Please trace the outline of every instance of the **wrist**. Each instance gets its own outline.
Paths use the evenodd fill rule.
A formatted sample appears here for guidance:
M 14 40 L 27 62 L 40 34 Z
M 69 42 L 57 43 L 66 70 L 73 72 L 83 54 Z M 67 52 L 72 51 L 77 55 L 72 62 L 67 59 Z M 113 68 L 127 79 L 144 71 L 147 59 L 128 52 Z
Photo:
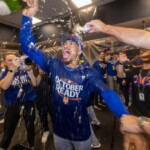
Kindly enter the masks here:
M 109 33 L 109 25 L 105 25 L 107 24 L 103 25 L 103 26 L 100 30 L 100 32 L 107 33 L 105 34 Z
M 138 117 L 138 121 L 137 119 L 139 127 L 142 129 L 143 129 L 149 125 L 149 118 L 143 116 L 139 116 L 141 117 Z

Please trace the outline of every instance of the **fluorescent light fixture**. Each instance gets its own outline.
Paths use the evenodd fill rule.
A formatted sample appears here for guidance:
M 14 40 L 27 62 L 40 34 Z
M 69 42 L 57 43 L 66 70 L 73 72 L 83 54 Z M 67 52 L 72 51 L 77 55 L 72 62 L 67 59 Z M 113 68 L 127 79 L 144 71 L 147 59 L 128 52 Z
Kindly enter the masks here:
M 72 0 L 75 5 L 79 8 L 87 5 L 92 4 L 92 1 L 90 0 Z
M 32 20 L 32 24 L 35 24 L 40 22 L 43 21 L 35 17 L 33 17 Z

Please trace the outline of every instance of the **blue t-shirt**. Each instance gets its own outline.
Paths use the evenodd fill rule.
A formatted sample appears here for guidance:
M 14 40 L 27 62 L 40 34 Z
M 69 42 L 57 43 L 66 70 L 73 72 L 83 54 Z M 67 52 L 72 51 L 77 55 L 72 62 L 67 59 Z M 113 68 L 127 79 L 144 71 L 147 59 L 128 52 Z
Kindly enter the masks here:
M 23 16 L 21 28 L 20 33 L 21 47 L 24 53 L 45 71 L 46 73 L 51 75 L 52 92 L 53 118 L 52 116 L 53 121 L 53 125 L 54 133 L 59 136 L 63 138 L 76 141 L 83 141 L 89 138 L 91 134 L 89 121 L 87 113 L 87 107 L 90 95 L 93 92 L 97 92 L 102 95 L 103 98 L 113 113 L 120 117 L 124 114 L 128 114 L 127 110 L 116 93 L 111 90 L 102 82 L 100 77 L 96 70 L 88 67 L 86 64 L 84 68 L 82 64 L 81 64 L 75 69 L 70 68 L 64 65 L 63 61 L 59 59 L 49 56 L 44 55 L 36 46 L 33 36 L 31 19 L 27 16 Z
M 94 60 L 93 68 L 94 68 L 99 72 L 102 77 L 103 81 L 106 83 L 106 78 L 105 78 L 107 63 L 106 65 L 105 61 L 96 60 L 95 62 Z
M 115 60 L 111 57 L 108 63 L 107 64 L 107 74 L 110 76 L 116 76 L 117 74 L 116 70 L 115 65 L 117 61 L 118 60 Z
M 20 70 L 16 73 L 15 73 L 14 77 L 10 86 L 7 90 L 4 91 L 5 96 L 4 97 L 4 101 L 6 106 L 18 103 L 22 103 L 28 101 L 33 101 L 35 99 L 36 95 L 33 89 L 30 79 L 28 75 L 25 71 L 21 70 Z M 8 71 L 8 69 L 6 69 L 3 73 L 1 77 L 0 78 L 1 81 L 6 75 Z M 23 91 L 21 95 L 21 97 L 17 98 L 17 97 L 20 87 L 22 87 Z M 21 85 L 23 86 L 20 86 Z

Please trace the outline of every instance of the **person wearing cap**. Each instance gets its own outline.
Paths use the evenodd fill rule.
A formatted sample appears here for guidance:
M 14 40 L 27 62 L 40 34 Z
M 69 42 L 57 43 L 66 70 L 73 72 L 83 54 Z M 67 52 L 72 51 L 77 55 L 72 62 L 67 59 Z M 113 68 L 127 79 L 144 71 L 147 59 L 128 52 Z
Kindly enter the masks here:
M 118 67 L 118 72 L 119 76 L 125 77 L 131 81 L 132 83 L 132 89 L 133 93 L 132 98 L 132 114 L 134 115 L 129 115 L 127 116 L 125 115 L 121 118 L 122 128 L 125 131 L 136 133 L 140 133 L 145 132 L 149 134 L 150 134 L 149 130 L 150 128 L 150 124 L 149 126 L 150 120 L 149 122 L 150 112 L 150 95 L 149 97 L 150 89 L 150 51 L 148 50 L 144 50 L 140 55 L 140 60 L 138 57 L 136 61 L 139 63 L 143 63 L 142 67 L 136 67 L 131 70 L 124 72 L 123 69 L 123 65 L 122 65 L 126 60 L 127 58 L 125 54 L 120 55 L 119 60 L 121 62 Z
M 92 68 L 84 67 L 79 64 L 79 57 L 81 53 L 82 48 L 82 44 L 78 38 L 72 35 L 71 38 L 66 38 L 66 39 L 62 46 L 62 59 L 58 59 L 54 57 L 44 55 L 36 46 L 32 30 L 32 18 L 38 10 L 38 5 L 37 0 L 27 0 L 28 8 L 23 11 L 22 21 L 21 26 L 20 33 L 21 49 L 27 56 L 43 69 L 47 74 L 51 74 L 51 82 L 53 87 L 52 96 L 53 114 L 52 119 L 54 135 L 54 141 L 56 150 L 73 149 L 73 146 L 77 150 L 91 150 L 91 136 L 90 125 L 87 112 L 87 108 L 89 101 L 90 94 L 93 92 L 98 92 L 103 98 L 105 102 L 113 113 L 119 118 L 124 114 L 128 114 L 128 112 L 117 94 L 106 86 L 101 80 L 98 72 Z M 138 138 L 135 134 L 134 137 Z M 126 137 L 128 134 L 126 132 Z
M 106 70 L 107 65 L 105 61 L 105 53 L 104 51 L 100 51 L 99 54 L 98 58 L 94 61 L 93 65 L 93 69 L 94 67 L 100 74 L 101 76 L 102 74 L 102 79 L 105 84 L 106 84 L 107 80 L 106 82 L 107 76 L 107 68 Z M 94 108 L 99 109 L 97 110 L 102 110 L 103 107 L 105 107 L 105 103 L 103 102 L 102 97 L 99 97 L 98 93 L 95 93 L 94 96 Z
M 117 82 L 119 85 L 119 87 L 123 95 L 125 101 L 125 105 L 128 109 L 129 103 L 129 89 L 130 83 L 128 79 L 123 77 L 120 77 L 118 74 L 118 72 L 117 74 Z M 128 62 L 129 60 L 128 59 L 123 63 L 121 65 L 122 65 L 124 70 L 129 70 L 129 66 Z M 121 64 L 120 63 L 119 58 L 115 64 L 116 72 L 117 72 L 118 66 L 119 65 Z M 119 54 L 118 57 L 118 59 L 120 54 L 121 55 L 122 53 L 126 53 L 126 52 L 122 50 Z
M 150 32 L 143 30 L 131 28 L 119 27 L 105 24 L 105 23 L 100 20 L 92 20 L 90 21 L 85 24 L 91 28 L 89 32 L 91 33 L 96 32 L 100 32 L 111 35 L 115 37 L 121 41 L 128 44 L 147 49 L 150 49 Z M 131 127 L 131 129 L 138 129 L 133 127 L 135 126 L 133 125 L 138 125 L 138 122 L 140 122 L 136 120 L 139 120 L 136 118 L 139 118 L 134 116 L 133 119 L 131 115 L 131 119 L 129 118 L 130 116 L 123 116 L 122 121 L 123 124 L 124 122 L 124 130 L 125 128 L 128 132 L 129 131 L 133 132 L 133 130 L 127 130 L 127 127 Z M 142 55 L 145 61 L 144 55 L 148 55 L 149 52 L 148 51 L 144 53 Z M 147 67 L 149 66 L 148 61 L 149 58 L 147 56 L 146 61 L 147 61 L 146 66 Z M 143 119 L 139 119 L 142 124 L 144 124 L 145 120 Z M 149 126 L 147 123 L 147 127 L 143 128 L 146 132 L 146 128 L 150 129 L 149 128 Z M 130 120 L 135 120 L 130 123 L 129 124 L 128 119 Z M 143 68 L 145 66 L 144 64 Z M 140 95 L 142 96 L 141 98 L 144 96 Z M 149 69 L 150 69 L 150 68 L 146 68 Z M 140 129 L 139 131 L 141 131 Z M 143 129 L 142 131 L 144 131 Z M 139 100 L 139 97 L 138 98 Z
M 35 108 L 34 101 L 35 103 L 36 94 L 34 90 L 34 88 L 36 85 L 36 77 L 35 77 L 33 72 L 32 65 L 26 65 L 28 64 L 22 65 L 21 59 L 14 54 L 9 53 L 7 54 L 6 54 L 4 58 L 5 68 L 0 78 L 0 88 L 5 91 L 4 92 L 4 102 L 6 109 L 4 116 L 4 133 L 1 139 L 0 144 L 0 149 L 8 149 L 11 142 L 14 134 L 17 127 L 19 127 L 23 120 L 24 119 L 27 132 L 27 139 L 29 144 L 29 148 L 34 149 L 35 130 L 34 126 L 35 114 Z
M 108 61 L 106 58 L 105 62 L 106 60 L 107 68 L 106 66 L 107 70 L 107 81 L 108 87 L 117 92 L 118 94 L 119 92 L 119 86 L 117 82 L 117 75 L 116 68 L 116 64 L 118 60 L 118 57 L 119 53 L 116 49 L 115 51 L 108 56 L 107 55 Z

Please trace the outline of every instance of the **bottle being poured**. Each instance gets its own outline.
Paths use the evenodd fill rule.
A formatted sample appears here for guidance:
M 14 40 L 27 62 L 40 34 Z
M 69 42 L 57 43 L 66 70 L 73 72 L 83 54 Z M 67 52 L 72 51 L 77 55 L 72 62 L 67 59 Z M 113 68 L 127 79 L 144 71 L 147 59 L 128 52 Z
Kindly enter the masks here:
M 78 37 L 82 39 L 82 36 L 89 32 L 90 31 L 90 27 L 85 25 L 86 26 L 80 26 L 80 24 L 75 24 L 77 25 L 74 25 L 73 33 Z
M 13 12 L 17 12 L 24 8 L 26 5 L 26 0 L 0 0 L 0 16 L 3 16 L 11 14 Z

